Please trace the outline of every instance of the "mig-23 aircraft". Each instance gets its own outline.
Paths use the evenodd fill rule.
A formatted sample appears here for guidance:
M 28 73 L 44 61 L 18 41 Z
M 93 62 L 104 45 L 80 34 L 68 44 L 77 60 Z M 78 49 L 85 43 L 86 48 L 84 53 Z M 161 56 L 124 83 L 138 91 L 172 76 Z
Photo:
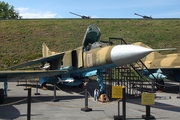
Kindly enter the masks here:
M 141 60 L 145 65 L 148 69 L 148 71 L 146 70 L 144 71 L 144 75 L 153 80 L 155 80 L 156 79 L 158 83 L 160 83 L 164 84 L 163 80 L 166 79 L 168 79 L 172 81 L 179 82 L 180 82 L 180 53 L 166 54 L 164 54 L 164 55 L 158 52 L 152 52 L 142 59 Z M 138 43 L 134 43 L 132 44 L 137 45 L 145 47 L 150 49 L 150 47 L 140 42 L 136 42 Z M 153 74 L 150 74 L 151 73 Z
M 75 49 L 59 53 L 50 51 L 48 47 L 43 43 L 42 48 L 43 57 L 24 63 L 8 68 L 11 70 L 4 71 L 0 71 L 0 77 L 4 82 L 4 95 L 7 95 L 7 81 L 16 81 L 20 79 L 37 78 L 38 76 L 41 86 L 45 83 L 62 83 L 66 85 L 73 86 L 78 86 L 89 77 L 97 75 L 97 80 L 100 86 L 100 93 L 103 93 L 104 89 L 103 79 L 103 75 L 106 69 L 110 69 L 119 66 L 128 64 L 143 58 L 148 54 L 155 50 L 136 45 L 110 45 L 106 43 L 100 42 L 101 31 L 97 25 L 90 24 L 87 29 L 84 38 L 82 42 L 82 46 Z M 16 70 L 18 69 L 27 66 L 35 65 L 40 64 L 42 65 L 39 70 Z M 0 98 L 4 98 L 1 95 Z

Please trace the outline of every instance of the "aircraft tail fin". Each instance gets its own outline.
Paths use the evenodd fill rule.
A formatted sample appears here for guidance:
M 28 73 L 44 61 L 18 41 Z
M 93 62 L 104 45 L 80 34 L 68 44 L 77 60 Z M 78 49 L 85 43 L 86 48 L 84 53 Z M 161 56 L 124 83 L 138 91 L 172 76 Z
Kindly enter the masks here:
M 53 55 L 58 53 L 59 52 L 54 52 L 49 49 L 45 43 L 43 43 L 42 46 L 42 53 L 43 57 L 45 57 Z

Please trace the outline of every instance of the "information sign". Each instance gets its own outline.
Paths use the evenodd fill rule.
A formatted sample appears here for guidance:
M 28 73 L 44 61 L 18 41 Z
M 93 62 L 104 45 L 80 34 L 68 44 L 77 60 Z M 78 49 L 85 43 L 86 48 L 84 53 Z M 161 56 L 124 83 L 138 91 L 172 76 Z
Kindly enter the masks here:
M 144 105 L 153 105 L 154 104 L 154 100 L 155 96 L 154 93 L 142 93 L 141 100 L 141 104 Z
M 124 88 L 124 86 L 112 86 L 112 98 L 121 98 L 119 99 L 123 98 L 122 88 Z

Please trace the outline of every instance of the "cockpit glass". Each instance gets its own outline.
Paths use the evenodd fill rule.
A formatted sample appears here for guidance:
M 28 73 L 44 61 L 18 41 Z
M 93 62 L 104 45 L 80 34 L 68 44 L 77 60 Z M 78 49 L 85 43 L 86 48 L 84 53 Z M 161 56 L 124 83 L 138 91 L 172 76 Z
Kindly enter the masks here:
M 102 42 L 95 42 L 91 45 L 91 49 L 94 49 L 95 48 L 107 46 L 107 44 Z

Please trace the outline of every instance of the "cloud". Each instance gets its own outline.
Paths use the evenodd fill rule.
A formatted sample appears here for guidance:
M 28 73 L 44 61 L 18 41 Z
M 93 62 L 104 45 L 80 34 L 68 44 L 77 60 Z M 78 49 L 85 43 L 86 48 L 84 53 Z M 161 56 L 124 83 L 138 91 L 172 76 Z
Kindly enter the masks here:
M 31 13 L 25 12 L 27 13 L 20 13 L 20 16 L 22 16 L 22 18 L 56 18 L 54 17 L 58 14 L 54 13 L 50 12 L 51 11 L 47 11 L 45 12 Z
M 19 10 L 19 15 L 23 17 L 21 18 L 56 18 L 57 14 L 58 13 L 54 13 L 50 11 L 38 11 L 34 9 L 24 8 L 24 7 L 17 8 L 18 12 Z
M 22 12 L 28 10 L 29 8 L 20 7 L 16 9 Z

